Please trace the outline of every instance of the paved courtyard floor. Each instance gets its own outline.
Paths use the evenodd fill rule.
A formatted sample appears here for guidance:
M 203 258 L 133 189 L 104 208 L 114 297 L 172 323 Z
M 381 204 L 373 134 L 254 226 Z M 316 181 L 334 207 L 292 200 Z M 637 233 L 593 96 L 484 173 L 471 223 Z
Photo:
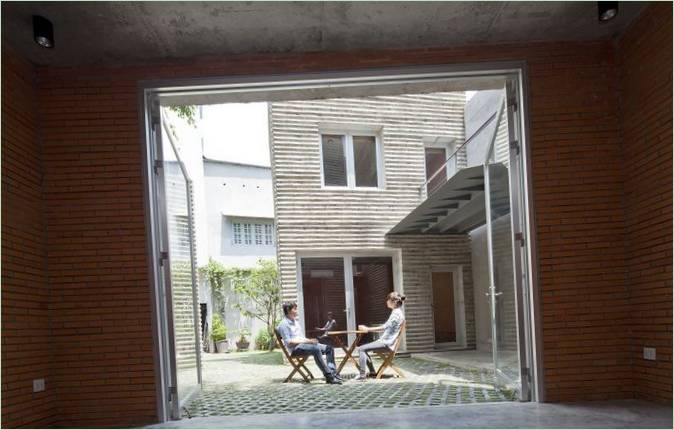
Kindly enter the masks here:
M 494 386 L 491 371 L 458 367 L 445 363 L 413 357 L 396 357 L 396 365 L 404 371 L 406 378 L 387 377 L 379 381 L 355 382 L 356 370 L 352 364 L 347 364 L 341 375 L 346 381 L 343 385 L 326 385 L 312 359 L 308 360 L 310 370 L 318 378 L 307 384 L 298 377 L 290 383 L 282 382 L 291 370 L 289 365 L 283 363 L 280 351 L 268 352 L 251 352 L 220 354 L 204 354 L 203 371 L 204 386 L 202 392 L 193 399 L 183 411 L 185 417 L 199 417 L 233 415 L 290 413 L 383 408 L 394 408 L 513 401 L 513 393 Z

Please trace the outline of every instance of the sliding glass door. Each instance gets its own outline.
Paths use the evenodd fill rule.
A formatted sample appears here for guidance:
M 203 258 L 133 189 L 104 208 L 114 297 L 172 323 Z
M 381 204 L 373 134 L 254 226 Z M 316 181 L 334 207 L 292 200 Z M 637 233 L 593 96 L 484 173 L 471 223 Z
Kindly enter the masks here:
M 393 259 L 389 256 L 360 256 L 342 255 L 334 257 L 301 257 L 300 262 L 300 274 L 301 306 L 300 313 L 303 317 L 303 322 L 308 338 L 317 335 L 317 328 L 324 326 L 330 312 L 337 323 L 335 330 L 355 331 L 358 325 L 381 325 L 388 317 L 389 311 L 386 305 L 386 296 L 394 290 Z M 343 337 L 343 341 L 353 342 L 356 337 L 352 334 Z M 372 340 L 370 336 L 366 336 L 360 343 Z

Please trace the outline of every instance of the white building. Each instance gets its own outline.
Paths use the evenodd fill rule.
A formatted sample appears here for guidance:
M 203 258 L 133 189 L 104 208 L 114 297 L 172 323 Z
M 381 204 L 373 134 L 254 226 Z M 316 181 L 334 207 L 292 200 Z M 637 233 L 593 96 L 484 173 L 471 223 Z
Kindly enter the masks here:
M 169 133 L 193 185 L 193 211 L 196 248 L 195 259 L 198 267 L 205 266 L 211 258 L 227 268 L 253 268 L 260 258 L 276 260 L 273 196 L 268 138 L 267 111 L 266 104 L 247 104 L 200 106 L 195 125 L 191 126 L 169 109 L 164 111 L 167 126 L 163 131 L 163 141 L 169 141 Z M 243 317 L 232 305 L 241 300 L 230 295 L 217 310 L 224 313 L 231 344 L 237 338 L 240 330 L 245 328 L 251 331 L 253 338 L 263 326 L 262 322 Z M 202 279 L 199 286 L 199 300 L 205 323 L 210 327 L 215 306 L 211 289 L 206 280 Z

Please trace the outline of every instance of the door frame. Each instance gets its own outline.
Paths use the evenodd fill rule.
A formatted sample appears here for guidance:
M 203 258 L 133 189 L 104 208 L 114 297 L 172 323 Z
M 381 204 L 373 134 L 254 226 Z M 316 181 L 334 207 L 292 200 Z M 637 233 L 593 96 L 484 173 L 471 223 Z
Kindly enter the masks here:
M 523 230 L 526 240 L 524 254 L 528 262 L 525 266 L 526 288 L 522 293 L 530 299 L 525 311 L 530 317 L 526 329 L 530 337 L 530 344 L 524 346 L 529 362 L 532 381 L 532 401 L 545 401 L 538 264 L 536 226 L 533 210 L 534 206 L 530 133 L 530 104 L 528 70 L 527 62 L 523 60 L 510 61 L 488 61 L 476 63 L 465 63 L 364 68 L 341 71 L 322 71 L 306 73 L 223 75 L 200 77 L 151 79 L 138 81 L 139 131 L 139 148 L 142 160 L 141 167 L 143 180 L 149 289 L 151 303 L 157 420 L 161 422 L 168 421 L 167 360 L 170 354 L 165 348 L 167 333 L 166 312 L 161 303 L 164 297 L 161 285 L 161 270 L 159 261 L 157 221 L 159 216 L 155 190 L 156 180 L 154 176 L 155 154 L 150 144 L 151 108 L 156 100 L 168 105 L 185 104 L 198 104 L 215 101 L 224 103 L 224 97 L 245 93 L 304 89 L 311 88 L 346 88 L 350 86 L 435 82 L 442 80 L 485 79 L 514 79 L 518 88 L 518 101 L 521 108 L 518 124 L 521 132 L 523 197 Z
M 353 282 L 352 261 L 352 257 L 391 257 L 392 261 L 393 283 L 394 291 L 403 294 L 402 268 L 402 253 L 401 249 L 383 248 L 366 250 L 327 250 L 321 249 L 296 251 L 296 270 L 297 302 L 300 309 L 299 316 L 301 325 L 306 329 L 304 311 L 302 269 L 301 263 L 302 259 L 309 258 L 341 258 L 343 263 L 345 296 L 345 303 L 348 309 L 347 322 L 347 330 L 356 330 L 355 309 L 355 299 Z M 400 348 L 401 351 L 406 351 L 406 340 L 404 335 Z M 355 340 L 355 335 L 349 333 L 348 340 L 350 344 Z
M 463 349 L 467 348 L 466 332 L 465 301 L 463 279 L 463 265 L 454 265 L 432 266 L 430 270 L 431 300 L 431 315 L 435 326 L 435 310 L 433 304 L 433 273 L 452 273 L 452 277 L 454 300 L 454 308 L 456 335 L 456 341 L 452 342 L 441 342 L 439 343 L 435 341 L 435 330 L 433 331 L 434 341 L 434 345 L 439 348 L 448 350 L 457 349 Z

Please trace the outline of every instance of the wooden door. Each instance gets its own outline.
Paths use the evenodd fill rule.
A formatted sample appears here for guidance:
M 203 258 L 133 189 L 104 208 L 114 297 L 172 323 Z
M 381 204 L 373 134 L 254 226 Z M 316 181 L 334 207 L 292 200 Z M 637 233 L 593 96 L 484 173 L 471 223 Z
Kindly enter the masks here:
M 456 321 L 453 276 L 453 272 L 432 272 L 432 279 L 433 309 L 434 321 L 435 343 L 443 343 L 456 342 Z

